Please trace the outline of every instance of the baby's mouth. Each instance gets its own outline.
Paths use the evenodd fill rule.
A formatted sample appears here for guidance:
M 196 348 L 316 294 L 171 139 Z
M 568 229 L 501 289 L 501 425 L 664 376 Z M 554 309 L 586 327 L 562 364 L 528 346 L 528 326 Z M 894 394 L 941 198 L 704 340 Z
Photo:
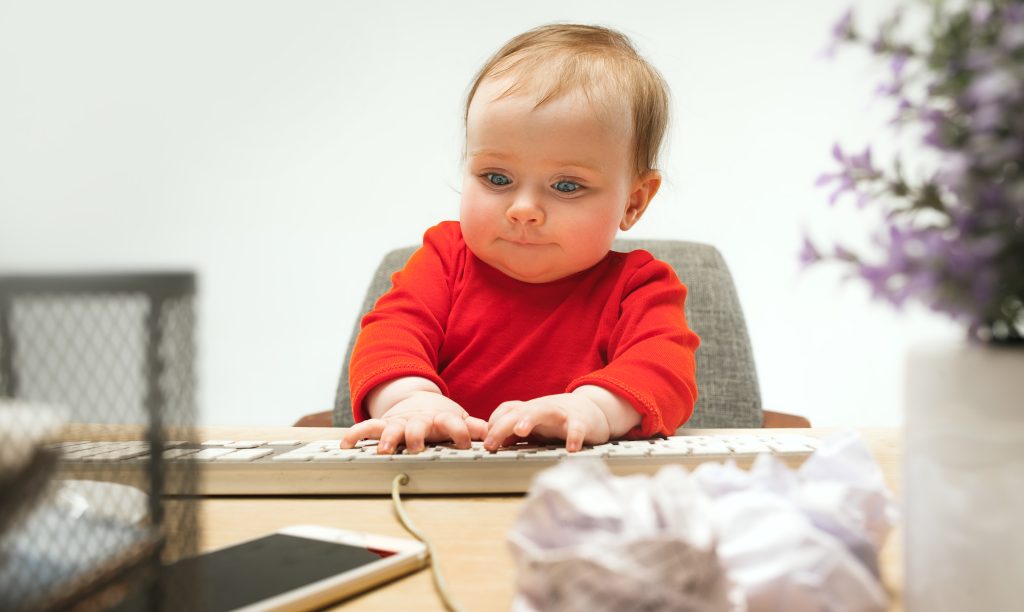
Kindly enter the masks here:
M 505 240 L 519 246 L 543 246 L 545 243 L 538 241 L 529 239 L 525 237 L 512 237 Z

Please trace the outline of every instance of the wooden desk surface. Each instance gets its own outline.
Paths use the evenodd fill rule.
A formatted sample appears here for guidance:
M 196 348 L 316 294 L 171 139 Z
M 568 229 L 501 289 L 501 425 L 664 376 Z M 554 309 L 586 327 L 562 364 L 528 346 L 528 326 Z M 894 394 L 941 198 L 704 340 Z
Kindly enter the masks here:
M 487 496 L 416 496 L 402 499 L 413 522 L 432 539 L 451 592 L 466 610 L 508 610 L 513 599 L 516 569 L 504 537 L 517 516 L 523 497 L 518 495 Z M 394 515 L 389 497 L 364 496 L 354 497 L 252 498 L 208 498 L 200 502 L 199 512 L 202 529 L 200 548 L 207 551 L 272 532 L 288 525 L 307 523 L 395 536 L 409 537 Z M 427 569 L 346 601 L 333 609 L 358 610 L 443 610 Z M 305 441 L 339 438 L 338 430 L 327 428 L 202 427 L 201 439 L 296 439 Z M 902 440 L 897 429 L 863 429 L 859 429 L 882 469 L 891 491 L 898 495 L 900 488 L 900 457 Z M 881 555 L 882 576 L 893 601 L 892 610 L 902 610 L 900 596 L 902 577 L 900 532 L 893 530 Z M 836 430 L 816 429 L 771 430 L 824 437 Z M 705 430 L 701 433 L 726 433 L 730 430 Z

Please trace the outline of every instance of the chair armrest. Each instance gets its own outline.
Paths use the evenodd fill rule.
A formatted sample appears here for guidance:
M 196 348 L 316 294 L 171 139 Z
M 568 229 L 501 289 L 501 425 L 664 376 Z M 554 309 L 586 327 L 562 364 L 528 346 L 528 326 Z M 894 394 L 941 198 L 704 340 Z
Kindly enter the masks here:
M 305 415 L 293 424 L 293 427 L 333 427 L 332 411 L 328 410 L 323 412 L 313 413 Z
M 762 426 L 765 428 L 809 428 L 811 425 L 808 419 L 802 416 L 773 411 L 763 410 L 763 421 Z

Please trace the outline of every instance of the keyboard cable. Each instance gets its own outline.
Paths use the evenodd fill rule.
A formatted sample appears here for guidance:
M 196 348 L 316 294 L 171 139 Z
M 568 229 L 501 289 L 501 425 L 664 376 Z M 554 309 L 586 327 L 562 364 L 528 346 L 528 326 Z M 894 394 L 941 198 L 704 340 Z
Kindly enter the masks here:
M 402 504 L 399 493 L 400 486 L 409 484 L 408 474 L 400 473 L 393 478 L 391 495 L 395 512 L 399 520 L 405 529 L 426 546 L 429 558 L 434 586 L 445 607 L 452 612 L 463 612 L 462 608 L 450 593 L 439 566 L 433 545 L 423 533 L 413 525 Z

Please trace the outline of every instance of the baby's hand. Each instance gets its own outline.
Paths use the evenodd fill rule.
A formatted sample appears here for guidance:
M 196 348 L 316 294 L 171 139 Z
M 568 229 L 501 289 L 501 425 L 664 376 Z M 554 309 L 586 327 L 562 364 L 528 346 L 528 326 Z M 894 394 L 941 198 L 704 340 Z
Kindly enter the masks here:
M 359 440 L 378 438 L 379 442 L 377 449 L 378 454 L 392 454 L 403 441 L 408 452 L 417 453 L 423 450 L 426 442 L 436 442 L 452 440 L 457 448 L 469 448 L 472 440 L 481 440 L 487 433 L 487 423 L 481 419 L 469 416 L 467 412 L 455 402 L 441 394 L 428 391 L 419 391 L 398 402 L 378 418 L 367 419 L 349 428 L 342 437 L 341 449 L 353 448 Z
M 511 401 L 502 403 L 492 414 L 489 420 L 489 430 L 483 444 L 486 450 L 495 451 L 511 436 L 527 437 L 531 434 L 546 438 L 565 439 L 568 452 L 579 451 L 584 443 L 591 445 L 607 442 L 610 436 L 609 422 L 604 413 L 594 401 L 581 394 L 567 393 L 540 397 L 527 401 Z

